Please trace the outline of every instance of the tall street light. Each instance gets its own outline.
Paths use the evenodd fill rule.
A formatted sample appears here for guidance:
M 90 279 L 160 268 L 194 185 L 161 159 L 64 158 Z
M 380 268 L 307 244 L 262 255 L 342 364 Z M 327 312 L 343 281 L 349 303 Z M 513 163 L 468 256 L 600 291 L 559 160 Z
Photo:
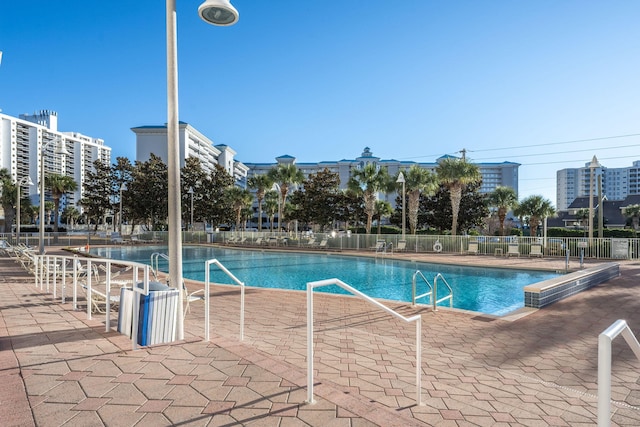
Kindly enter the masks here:
M 404 242 L 405 238 L 406 219 L 405 216 L 405 178 L 403 172 L 400 172 L 396 181 L 398 183 L 402 183 L 402 239 Z
M 278 216 L 277 229 L 278 233 L 280 230 L 281 210 L 281 188 L 277 183 L 273 183 L 271 190 L 277 192 L 278 212 Z
M 31 176 L 27 176 L 20 179 L 17 183 L 17 207 L 16 211 L 17 215 L 16 224 L 16 240 L 19 245 L 20 241 L 20 237 L 21 215 L 21 197 L 22 193 L 21 188 L 23 185 L 27 185 L 31 186 L 35 184 L 33 182 L 30 177 Z
M 169 283 L 179 290 L 177 321 L 177 340 L 184 339 L 182 276 L 181 201 L 179 159 L 178 94 L 177 50 L 177 25 L 176 0 L 166 0 L 166 34 L 167 56 L 167 104 L 168 118 L 167 122 L 168 166 L 168 228 Z M 219 26 L 228 26 L 237 22 L 239 15 L 237 11 L 228 0 L 207 0 L 197 8 L 199 15 L 205 22 Z
M 122 236 L 122 231 L 123 215 L 122 217 L 123 211 L 123 193 L 127 188 L 126 182 L 123 182 L 120 187 L 119 192 L 119 235 Z
M 189 229 L 193 231 L 194 215 L 194 192 L 193 187 L 189 187 L 188 194 L 190 194 L 190 220 Z
M 594 155 L 592 160 L 590 164 L 588 165 L 589 169 L 589 224 L 588 235 L 589 243 L 590 245 L 593 238 L 593 218 L 594 214 L 593 210 L 594 208 L 593 204 L 594 188 L 594 177 L 596 168 L 600 167 L 600 165 L 595 155 Z
M 55 151 L 55 155 L 70 155 L 61 139 L 58 137 L 47 142 L 42 148 L 40 152 L 40 164 L 41 168 L 40 185 L 40 211 L 39 215 L 40 219 L 39 236 L 39 254 L 44 255 L 45 225 L 44 221 L 45 213 L 45 152 L 49 145 L 56 142 L 58 145 Z

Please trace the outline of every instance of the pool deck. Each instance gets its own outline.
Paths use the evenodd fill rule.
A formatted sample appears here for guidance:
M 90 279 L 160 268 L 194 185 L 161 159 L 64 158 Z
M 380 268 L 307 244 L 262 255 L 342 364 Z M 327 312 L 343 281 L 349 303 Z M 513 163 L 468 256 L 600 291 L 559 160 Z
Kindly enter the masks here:
M 315 293 L 315 404 L 306 404 L 306 295 L 301 292 L 249 288 L 246 293 L 245 341 L 239 341 L 239 289 L 231 286 L 215 286 L 212 292 L 211 342 L 204 342 L 204 304 L 194 303 L 185 320 L 185 341 L 133 350 L 129 339 L 115 332 L 105 333 L 103 316 L 87 320 L 84 311 L 76 311 L 35 287 L 33 278 L 10 258 L 0 258 L 0 385 L 0 418 L 3 426 L 59 426 L 63 425 L 156 426 L 166 425 L 347 426 L 400 426 L 423 425 L 450 426 L 565 426 L 596 425 L 597 406 L 597 336 L 617 319 L 625 319 L 636 334 L 640 335 L 640 262 L 621 261 L 621 276 L 525 316 L 504 320 L 467 312 L 387 303 L 405 316 L 422 314 L 422 406 L 415 406 L 415 330 L 413 324 L 404 324 L 366 302 L 350 297 Z M 640 363 L 620 338 L 613 345 L 612 425 L 640 425 Z M 564 270 L 564 259 L 507 258 L 490 256 L 400 254 L 399 258 L 470 265 Z M 577 261 L 572 259 L 570 267 L 577 268 Z

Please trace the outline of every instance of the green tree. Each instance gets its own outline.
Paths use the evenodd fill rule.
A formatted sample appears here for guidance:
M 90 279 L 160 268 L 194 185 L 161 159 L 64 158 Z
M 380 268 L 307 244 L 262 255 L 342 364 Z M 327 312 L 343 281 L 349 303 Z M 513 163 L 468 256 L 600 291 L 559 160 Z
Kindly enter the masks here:
M 386 168 L 380 167 L 372 163 L 368 163 L 361 168 L 353 170 L 351 177 L 348 183 L 348 188 L 352 191 L 362 196 L 364 204 L 364 209 L 367 220 L 366 227 L 366 233 L 370 235 L 373 217 L 375 213 L 375 206 L 378 192 L 387 190 L 390 181 L 388 173 Z
M 438 187 L 437 177 L 431 172 L 416 165 L 412 165 L 409 170 L 405 172 L 405 193 L 407 200 L 407 212 L 409 228 L 411 234 L 416 234 L 418 226 L 418 215 L 421 195 L 429 196 L 434 195 Z M 397 188 L 401 193 L 402 189 L 402 184 L 397 182 Z
M 441 185 L 433 196 L 427 197 L 421 196 L 420 201 L 419 220 L 419 224 L 428 225 L 437 229 L 441 232 L 450 229 L 453 217 L 450 192 L 446 186 Z M 470 184 L 465 187 L 461 194 L 459 209 L 463 214 L 458 216 L 457 229 L 462 230 L 467 230 L 482 225 L 485 219 L 488 215 L 488 210 L 485 197 L 479 192 L 480 182 L 476 182 Z
M 492 192 L 488 196 L 489 205 L 496 208 L 500 226 L 500 235 L 505 236 L 504 224 L 508 211 L 516 207 L 518 202 L 516 191 L 511 187 L 499 186 Z
M 168 196 L 168 174 L 167 167 L 161 158 L 152 153 L 149 159 L 144 162 L 136 161 L 132 173 L 132 178 L 127 188 L 127 191 L 123 193 L 123 201 L 128 207 L 129 219 L 135 224 L 142 224 L 145 228 L 155 230 L 164 230 L 166 227 L 166 221 L 168 213 L 167 194 Z
M 18 190 L 17 185 L 13 183 L 9 171 L 5 168 L 0 169 L 0 200 L 5 216 L 5 220 L 3 230 L 6 233 L 11 232 L 11 228 L 15 215 L 15 206 L 17 199 Z
M 530 229 L 530 236 L 536 236 L 538 226 L 543 218 L 554 216 L 556 212 L 551 201 L 539 195 L 531 195 L 521 201 L 514 211 L 514 214 L 521 218 L 524 218 L 529 225 Z
M 332 172 L 326 169 L 310 175 L 303 183 L 303 188 L 293 193 L 291 201 L 295 208 L 292 213 L 297 219 L 305 224 L 317 224 L 322 231 L 338 219 L 339 203 L 341 199 L 341 192 L 339 188 L 340 182 L 339 174 Z
M 279 185 L 280 189 L 280 202 L 283 209 L 286 204 L 288 195 L 292 185 L 301 183 L 304 179 L 304 174 L 293 164 L 283 164 L 281 163 L 268 171 L 268 175 L 271 180 Z M 284 212 L 282 208 L 283 218 L 279 218 L 279 222 L 283 221 L 284 218 Z
M 238 187 L 233 186 L 228 189 L 227 193 L 227 197 L 230 205 L 234 211 L 236 216 L 235 225 L 236 223 L 236 230 L 242 229 L 242 214 L 246 209 L 246 208 L 251 206 L 252 198 L 251 194 L 248 190 L 242 189 Z
M 130 218 L 128 213 L 129 207 L 125 199 L 126 199 L 125 194 L 132 179 L 133 168 L 134 168 L 129 159 L 124 157 L 116 157 L 116 163 L 112 164 L 111 168 L 112 192 L 113 196 L 112 211 L 117 212 L 123 216 L 119 219 L 120 223 L 124 223 L 124 218 Z M 116 231 L 116 223 L 114 220 L 114 231 Z M 135 224 L 132 224 L 134 228 L 131 228 L 132 231 L 135 227 Z M 122 212 L 120 212 L 120 207 L 122 207 Z M 122 195 L 122 200 L 119 199 Z
M 191 217 L 191 201 L 192 196 L 188 191 L 193 190 L 193 216 L 194 222 L 199 222 L 203 220 L 202 212 L 206 212 L 206 207 L 204 206 L 205 194 L 207 191 L 205 187 L 209 181 L 211 179 L 204 170 L 201 162 L 199 158 L 189 157 L 185 160 L 185 164 L 181 171 L 181 180 L 182 188 L 181 192 L 182 198 L 182 206 L 183 222 L 186 224 L 190 223 Z
M 268 175 L 257 175 L 249 178 L 247 182 L 249 188 L 255 190 L 256 197 L 258 204 L 258 229 L 262 231 L 262 206 L 266 192 L 272 188 L 273 182 Z
M 203 210 L 199 212 L 199 216 L 203 217 L 206 221 L 214 226 L 221 224 L 230 223 L 234 222 L 234 211 L 230 205 L 226 196 L 228 189 L 234 186 L 234 179 L 221 165 L 216 165 L 202 185 L 202 199 L 200 204 L 198 204 L 198 208 Z
M 71 192 L 76 190 L 78 186 L 74 179 L 68 175 L 51 174 L 46 176 L 45 177 L 45 186 L 50 189 L 54 205 L 54 223 L 53 228 L 54 232 L 58 233 L 60 199 L 68 192 Z
M 112 208 L 112 204 L 111 199 L 113 195 L 112 176 L 111 166 L 97 159 L 93 164 L 93 168 L 86 171 L 86 178 L 83 184 L 83 197 L 79 203 L 88 219 L 88 223 L 92 220 L 94 220 L 96 231 L 98 226 L 106 215 Z
M 449 189 L 452 215 L 451 230 L 451 234 L 455 236 L 457 233 L 458 219 L 460 208 L 460 203 L 462 196 L 462 191 L 470 184 L 482 180 L 478 166 L 470 163 L 463 159 L 450 157 L 441 160 L 436 169 L 439 182 Z
M 624 213 L 625 217 L 631 220 L 631 224 L 634 230 L 637 230 L 639 226 L 640 212 L 640 204 L 632 204 L 634 205 L 629 205 L 624 208 Z

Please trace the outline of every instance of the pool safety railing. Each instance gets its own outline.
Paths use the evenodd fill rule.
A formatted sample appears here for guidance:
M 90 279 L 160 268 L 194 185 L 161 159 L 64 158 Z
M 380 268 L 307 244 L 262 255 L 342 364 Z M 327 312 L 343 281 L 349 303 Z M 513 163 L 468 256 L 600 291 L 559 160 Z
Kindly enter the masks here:
M 68 280 L 72 285 L 72 308 L 77 311 L 78 286 L 82 286 L 86 293 L 86 313 L 87 319 L 92 320 L 92 304 L 94 293 L 104 300 L 105 308 L 104 312 L 105 332 L 110 332 L 111 326 L 111 306 L 114 296 L 111 292 L 112 278 L 111 269 L 113 265 L 128 267 L 132 270 L 131 275 L 131 283 L 141 283 L 142 287 L 132 286 L 135 297 L 132 313 L 132 347 L 135 351 L 137 347 L 138 324 L 140 301 L 140 295 L 149 295 L 150 271 L 150 265 L 129 261 L 96 258 L 81 258 L 75 255 L 33 255 L 33 271 L 36 287 L 43 291 L 52 292 L 54 300 L 58 298 L 57 290 L 60 286 L 60 299 L 62 303 L 66 303 Z M 100 265 L 104 268 L 105 275 L 103 280 L 98 275 Z M 104 293 L 93 288 L 97 283 L 104 287 Z
M 449 300 L 449 306 L 452 307 L 453 296 L 453 292 L 451 287 L 441 273 L 438 273 L 434 278 L 433 285 L 429 282 L 427 278 L 423 275 L 421 271 L 417 270 L 413 275 L 412 280 L 412 305 L 415 306 L 417 300 L 425 297 L 429 297 L 434 311 L 437 311 L 437 304 Z M 426 284 L 429 290 L 428 292 L 420 295 L 416 295 L 417 291 L 417 280 L 419 276 Z M 437 298 L 438 294 L 438 279 L 440 279 L 445 285 L 449 291 L 447 295 L 439 299 Z
M 216 259 L 212 259 L 205 262 L 205 340 L 210 341 L 210 331 L 209 333 L 210 326 L 210 268 L 212 264 L 216 265 L 223 272 L 236 284 L 240 286 L 240 291 L 241 295 L 240 302 L 240 340 L 242 341 L 244 337 L 245 300 L 245 284 L 234 275 L 221 263 Z
M 608 427 L 611 423 L 611 380 L 612 358 L 612 342 L 617 336 L 621 334 L 639 361 L 640 359 L 640 344 L 633 333 L 625 320 L 618 320 L 599 335 L 598 346 L 598 427 Z
M 159 259 L 161 258 L 169 262 L 169 256 L 163 253 L 155 252 L 151 254 L 150 261 L 150 262 L 152 270 L 151 270 L 154 277 L 156 281 L 158 280 L 159 264 Z
M 415 322 L 416 328 L 416 371 L 415 375 L 416 379 L 416 404 L 421 406 L 421 380 L 422 364 L 421 327 L 421 315 L 417 315 L 407 318 L 363 293 L 336 278 L 307 283 L 307 389 L 307 403 L 315 404 L 313 387 L 314 387 L 313 375 L 314 369 L 313 362 L 314 358 L 313 341 L 313 327 L 314 323 L 313 308 L 313 289 L 325 286 L 336 285 L 356 296 L 379 308 L 397 318 L 407 323 Z

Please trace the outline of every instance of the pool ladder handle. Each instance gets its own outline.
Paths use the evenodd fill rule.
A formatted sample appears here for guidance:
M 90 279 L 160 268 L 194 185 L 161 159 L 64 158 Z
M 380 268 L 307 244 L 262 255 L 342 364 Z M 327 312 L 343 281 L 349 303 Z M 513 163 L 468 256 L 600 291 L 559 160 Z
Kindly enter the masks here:
M 412 305 L 416 306 L 416 300 L 425 297 L 431 297 L 434 312 L 437 311 L 437 304 L 444 301 L 449 300 L 451 307 L 452 303 L 453 292 L 451 287 L 441 273 L 439 273 L 434 277 L 433 286 L 422 273 L 421 271 L 417 270 L 412 277 Z M 442 280 L 449 290 L 449 294 L 441 299 L 437 299 L 437 295 L 438 277 Z M 430 291 L 420 295 L 416 295 L 417 281 L 419 275 L 427 285 Z

